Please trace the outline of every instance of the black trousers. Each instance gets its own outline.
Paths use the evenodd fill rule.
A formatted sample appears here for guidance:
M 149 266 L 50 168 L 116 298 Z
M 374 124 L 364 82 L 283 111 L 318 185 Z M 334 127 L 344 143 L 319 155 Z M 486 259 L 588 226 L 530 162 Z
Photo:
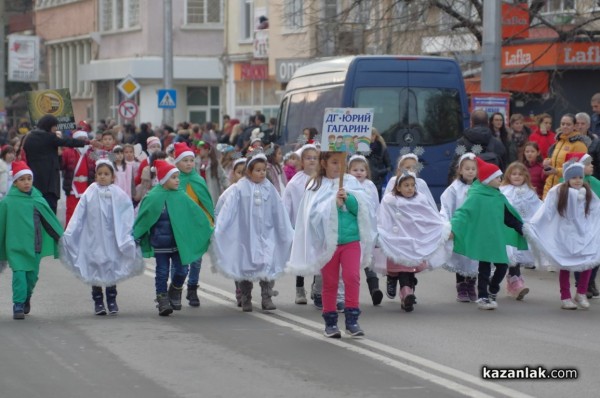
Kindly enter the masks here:
M 42 195 L 47 202 L 50 207 L 55 214 L 57 213 L 57 204 L 59 197 L 53 193 L 43 193 Z
M 478 298 L 488 298 L 490 293 L 493 294 L 497 294 L 500 290 L 500 284 L 504 278 L 507 272 L 508 266 L 507 264 L 495 264 L 495 271 L 490 280 L 491 268 L 491 263 L 489 262 L 480 261 L 478 269 Z

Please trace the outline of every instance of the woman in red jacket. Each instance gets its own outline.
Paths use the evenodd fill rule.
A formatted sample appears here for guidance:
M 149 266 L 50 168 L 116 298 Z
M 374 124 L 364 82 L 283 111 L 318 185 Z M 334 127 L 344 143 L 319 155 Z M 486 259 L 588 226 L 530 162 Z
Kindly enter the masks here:
M 552 123 L 552 118 L 548 113 L 543 113 L 538 115 L 536 119 L 536 126 L 532 127 L 532 132 L 529 138 L 529 141 L 537 143 L 540 151 L 540 155 L 545 159 L 548 155 L 548 150 L 555 142 L 556 133 L 551 131 Z

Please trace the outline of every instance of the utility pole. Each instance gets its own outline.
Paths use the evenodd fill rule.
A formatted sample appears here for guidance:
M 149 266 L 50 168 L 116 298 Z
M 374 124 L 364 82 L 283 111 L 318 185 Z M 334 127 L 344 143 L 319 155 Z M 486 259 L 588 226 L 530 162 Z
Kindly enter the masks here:
M 0 0 L 0 111 L 5 110 L 6 84 L 6 65 L 7 59 L 5 51 L 6 45 L 6 34 L 5 36 L 7 19 L 6 16 L 6 9 L 5 0 Z
M 163 18 L 164 32 L 163 37 L 164 41 L 163 46 L 163 83 L 164 89 L 172 89 L 173 83 L 173 52 L 172 19 L 172 0 L 163 0 Z M 174 109 L 163 109 L 163 124 L 174 127 Z
M 501 17 L 501 2 L 496 0 L 483 0 L 483 27 L 482 50 L 483 62 L 481 80 L 481 90 L 484 92 L 499 92 L 501 88 Z

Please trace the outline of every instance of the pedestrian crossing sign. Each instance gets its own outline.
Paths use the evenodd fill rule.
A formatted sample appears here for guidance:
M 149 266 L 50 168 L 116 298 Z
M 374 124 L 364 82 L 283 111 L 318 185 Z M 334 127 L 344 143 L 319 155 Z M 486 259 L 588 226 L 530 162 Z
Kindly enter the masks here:
M 172 109 L 176 108 L 177 98 L 177 94 L 176 90 L 172 89 L 162 89 L 158 91 L 158 108 L 167 109 Z

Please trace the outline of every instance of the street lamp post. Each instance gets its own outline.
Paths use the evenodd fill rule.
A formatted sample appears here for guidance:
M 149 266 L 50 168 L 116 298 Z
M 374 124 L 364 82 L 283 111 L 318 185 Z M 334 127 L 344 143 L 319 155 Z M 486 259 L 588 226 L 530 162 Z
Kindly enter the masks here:
M 163 56 L 163 83 L 164 89 L 172 89 L 173 83 L 173 53 L 172 16 L 172 0 L 163 0 L 163 6 L 164 33 L 163 36 L 164 41 Z M 173 127 L 174 125 L 174 109 L 163 109 L 163 124 Z

